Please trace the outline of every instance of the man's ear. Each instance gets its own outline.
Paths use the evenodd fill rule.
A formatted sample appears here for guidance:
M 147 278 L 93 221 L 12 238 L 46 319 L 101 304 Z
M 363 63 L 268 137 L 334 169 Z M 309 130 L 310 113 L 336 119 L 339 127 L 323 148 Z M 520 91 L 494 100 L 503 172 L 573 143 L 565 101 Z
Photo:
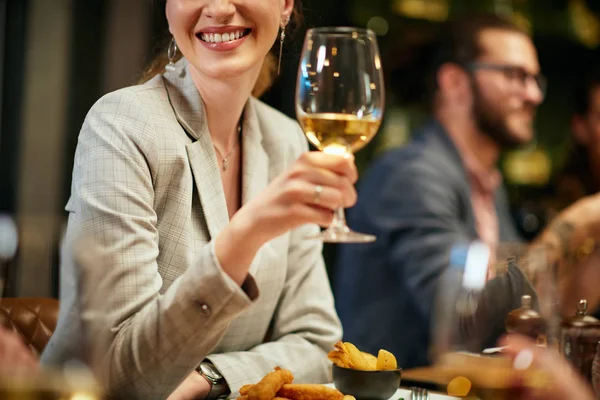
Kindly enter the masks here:
M 463 68 L 456 64 L 452 63 L 445 63 L 439 69 L 436 78 L 437 78 L 438 88 L 443 97 L 452 99 L 465 98 L 471 94 L 472 85 L 469 74 Z

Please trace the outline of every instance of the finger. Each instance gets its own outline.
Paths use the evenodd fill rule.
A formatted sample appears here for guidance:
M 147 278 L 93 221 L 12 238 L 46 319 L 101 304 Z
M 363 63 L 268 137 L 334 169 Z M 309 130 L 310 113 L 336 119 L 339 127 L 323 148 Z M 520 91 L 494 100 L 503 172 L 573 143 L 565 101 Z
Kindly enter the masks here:
M 342 157 L 334 155 L 322 153 L 323 152 L 306 152 L 299 158 L 299 162 L 315 167 L 327 169 L 339 175 L 346 176 L 353 184 L 358 178 L 358 174 L 353 157 Z
M 316 206 L 311 206 L 304 204 L 294 204 L 293 209 L 292 215 L 298 222 L 298 224 L 313 223 L 325 228 L 329 226 L 332 222 L 334 213 L 331 209 L 327 209 Z
M 299 180 L 295 184 L 297 187 L 292 202 L 296 201 L 311 206 L 325 209 L 334 210 L 339 207 L 342 206 L 343 202 L 342 192 L 338 189 L 334 187 L 318 185 L 305 181 Z
M 357 197 L 356 189 L 348 177 L 341 176 L 329 170 L 322 168 L 318 168 L 304 165 L 306 166 L 300 166 L 291 171 L 291 176 L 295 178 L 307 181 L 315 185 L 319 185 L 323 187 L 331 187 L 340 191 L 343 199 L 344 200 L 337 205 L 340 206 L 349 207 L 355 204 Z

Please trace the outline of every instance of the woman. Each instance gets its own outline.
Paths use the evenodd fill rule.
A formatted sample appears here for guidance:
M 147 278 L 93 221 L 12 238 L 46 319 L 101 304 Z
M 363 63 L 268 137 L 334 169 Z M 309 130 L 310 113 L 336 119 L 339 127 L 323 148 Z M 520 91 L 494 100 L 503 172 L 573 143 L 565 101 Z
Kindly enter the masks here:
M 184 58 L 143 84 L 106 95 L 91 109 L 80 134 L 75 160 L 66 247 L 81 235 L 92 237 L 100 248 L 102 271 L 112 290 L 103 294 L 109 311 L 95 319 L 87 309 L 85 317 L 95 331 L 110 332 L 109 342 L 102 360 L 103 382 L 112 394 L 137 398 L 215 398 L 230 393 L 234 397 L 241 385 L 257 381 L 276 366 L 290 368 L 299 382 L 325 382 L 328 378 L 327 350 L 342 336 L 318 242 L 303 239 L 331 221 L 336 205 L 351 206 L 357 197 L 352 184 L 358 176 L 352 160 L 314 152 L 308 153 L 303 133 L 295 122 L 250 96 L 266 57 L 294 10 L 294 0 L 166 0 L 166 12 L 170 32 Z M 77 271 L 64 261 L 62 271 L 61 316 L 57 330 L 43 357 L 47 363 L 63 362 L 75 354 L 78 341 L 75 333 L 77 306 L 89 293 L 77 296 L 74 282 Z

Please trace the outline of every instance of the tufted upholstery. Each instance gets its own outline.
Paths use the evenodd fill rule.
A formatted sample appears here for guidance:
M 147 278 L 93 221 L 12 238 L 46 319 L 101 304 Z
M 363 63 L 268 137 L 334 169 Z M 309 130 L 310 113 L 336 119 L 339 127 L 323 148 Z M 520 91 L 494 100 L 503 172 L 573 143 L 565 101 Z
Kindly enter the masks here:
M 35 355 L 39 356 L 48 342 L 56 326 L 59 308 L 59 301 L 49 298 L 4 298 L 0 300 L 0 324 L 20 334 L 28 346 Z

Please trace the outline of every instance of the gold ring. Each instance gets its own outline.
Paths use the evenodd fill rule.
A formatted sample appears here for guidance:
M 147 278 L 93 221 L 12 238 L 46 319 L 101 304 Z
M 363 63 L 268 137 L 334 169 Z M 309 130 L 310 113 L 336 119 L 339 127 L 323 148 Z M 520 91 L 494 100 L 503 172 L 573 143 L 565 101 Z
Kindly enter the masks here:
M 315 188 L 315 194 L 314 203 L 319 205 L 321 194 L 323 191 L 323 187 L 320 185 L 316 185 Z

